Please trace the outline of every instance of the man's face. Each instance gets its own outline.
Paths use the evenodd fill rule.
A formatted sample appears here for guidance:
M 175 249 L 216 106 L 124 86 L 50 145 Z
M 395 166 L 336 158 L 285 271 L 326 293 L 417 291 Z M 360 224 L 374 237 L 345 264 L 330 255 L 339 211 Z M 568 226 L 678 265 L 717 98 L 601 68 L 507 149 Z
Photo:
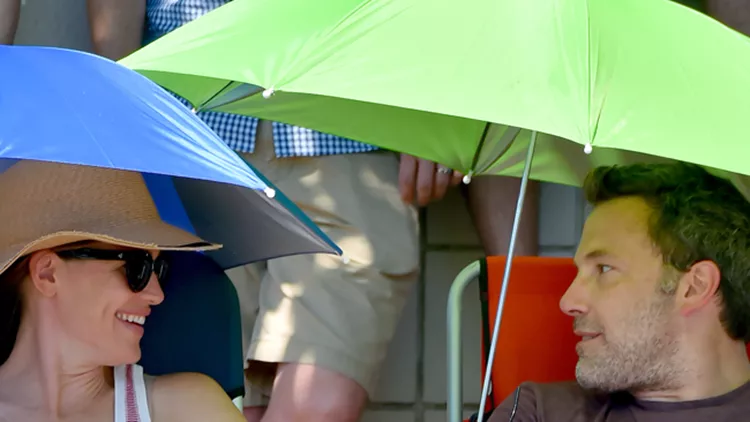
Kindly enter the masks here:
M 642 198 L 628 197 L 608 201 L 597 206 L 585 224 L 580 244 L 575 259 L 579 269 L 578 275 L 560 301 L 561 310 L 574 317 L 574 329 L 583 339 L 577 346 L 579 358 L 576 371 L 578 381 L 583 387 L 607 392 L 622 391 L 640 392 L 669 387 L 679 375 L 679 370 L 673 363 L 678 347 L 675 336 L 674 323 L 677 314 L 673 296 L 664 291 L 662 282 L 675 281 L 673 273 L 665 269 L 661 255 L 650 240 L 648 233 L 648 220 L 652 212 Z

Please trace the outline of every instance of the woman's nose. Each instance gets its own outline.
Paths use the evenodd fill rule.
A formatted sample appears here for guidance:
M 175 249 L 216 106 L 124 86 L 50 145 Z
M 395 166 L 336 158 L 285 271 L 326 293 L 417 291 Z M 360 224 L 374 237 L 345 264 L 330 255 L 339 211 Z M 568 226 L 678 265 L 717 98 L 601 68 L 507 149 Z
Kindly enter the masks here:
M 143 297 L 152 305 L 157 305 L 164 301 L 164 293 L 162 289 L 161 285 L 156 276 L 156 274 L 152 274 L 146 287 L 141 293 L 142 297 Z

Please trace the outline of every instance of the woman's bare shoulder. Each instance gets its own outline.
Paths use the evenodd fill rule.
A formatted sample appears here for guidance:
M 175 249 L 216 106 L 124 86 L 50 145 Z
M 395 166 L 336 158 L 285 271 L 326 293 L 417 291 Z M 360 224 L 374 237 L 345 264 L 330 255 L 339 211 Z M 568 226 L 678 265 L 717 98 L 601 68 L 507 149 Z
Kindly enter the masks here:
M 155 377 L 152 384 L 151 403 L 153 422 L 203 422 L 207 420 L 218 422 L 245 422 L 242 412 L 234 405 L 229 397 L 215 380 L 205 375 L 197 373 L 179 373 Z

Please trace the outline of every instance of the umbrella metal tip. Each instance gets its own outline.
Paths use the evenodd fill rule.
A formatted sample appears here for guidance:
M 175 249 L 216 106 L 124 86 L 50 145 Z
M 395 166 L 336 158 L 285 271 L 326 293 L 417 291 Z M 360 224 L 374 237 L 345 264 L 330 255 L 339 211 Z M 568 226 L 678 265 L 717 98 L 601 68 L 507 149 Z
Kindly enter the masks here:
M 265 90 L 262 93 L 263 98 L 267 99 L 271 97 L 274 93 L 274 89 L 273 88 L 269 88 Z
M 350 260 L 349 256 L 345 254 L 342 254 L 341 256 L 341 260 L 344 265 L 349 264 Z
M 591 144 L 592 143 L 586 143 L 584 147 L 584 152 L 585 154 L 589 154 L 592 152 L 593 148 Z
M 273 188 L 267 187 L 264 190 L 264 192 L 268 198 L 274 198 L 276 194 L 276 192 Z
M 468 185 L 471 181 L 472 179 L 471 175 L 465 175 L 462 180 L 464 184 Z

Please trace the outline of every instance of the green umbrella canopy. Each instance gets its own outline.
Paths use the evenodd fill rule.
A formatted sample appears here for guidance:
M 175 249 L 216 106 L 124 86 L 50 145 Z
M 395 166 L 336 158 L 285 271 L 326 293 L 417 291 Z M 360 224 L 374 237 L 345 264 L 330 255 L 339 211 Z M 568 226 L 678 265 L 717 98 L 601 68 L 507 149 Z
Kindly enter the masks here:
M 522 1 L 466 0 L 459 3 L 443 0 L 327 0 L 325 6 L 306 0 L 235 0 L 161 38 L 121 61 L 191 102 L 197 109 L 240 113 L 315 129 L 436 161 L 468 174 L 520 175 L 531 130 L 540 132 L 530 175 L 533 179 L 577 185 L 593 165 L 677 159 L 740 175 L 750 175 L 750 143 L 746 141 L 746 118 L 750 113 L 750 39 L 691 8 L 666 0 L 526 0 Z

